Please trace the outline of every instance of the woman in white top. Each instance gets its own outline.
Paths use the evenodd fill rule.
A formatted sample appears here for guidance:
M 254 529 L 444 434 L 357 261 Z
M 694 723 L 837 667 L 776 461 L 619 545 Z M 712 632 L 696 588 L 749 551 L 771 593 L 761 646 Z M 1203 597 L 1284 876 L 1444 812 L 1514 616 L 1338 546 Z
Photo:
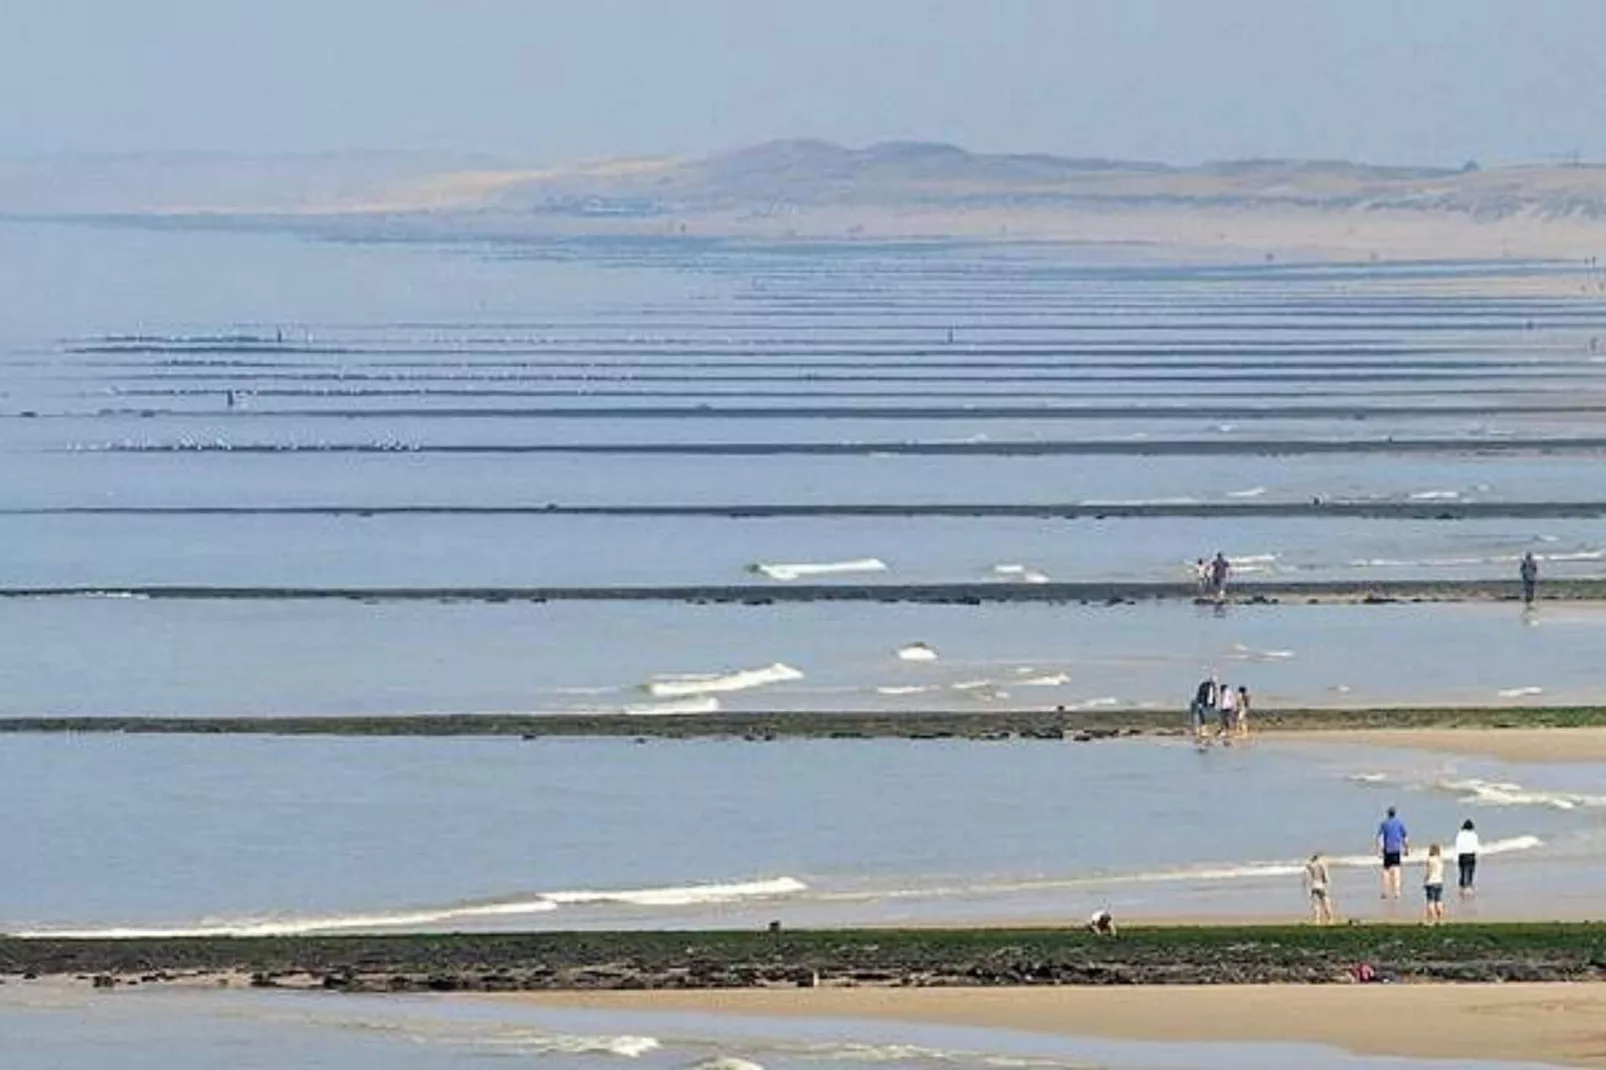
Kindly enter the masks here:
M 1455 838 L 1454 850 L 1457 858 L 1459 896 L 1464 899 L 1475 892 L 1474 884 L 1477 859 L 1480 848 L 1480 842 L 1472 819 L 1467 819 L 1463 823 Z

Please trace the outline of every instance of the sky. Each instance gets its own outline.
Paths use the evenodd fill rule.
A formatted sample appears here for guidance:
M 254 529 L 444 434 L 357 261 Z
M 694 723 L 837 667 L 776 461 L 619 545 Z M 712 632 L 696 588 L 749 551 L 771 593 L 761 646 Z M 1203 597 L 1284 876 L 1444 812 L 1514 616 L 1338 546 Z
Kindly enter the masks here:
M 626 154 L 701 154 L 783 137 L 818 137 L 853 145 L 901 139 L 950 141 L 977 151 L 1018 151 L 1186 162 L 1264 156 L 1346 158 L 1383 163 L 1492 163 L 1565 157 L 1606 160 L 1606 0 L 633 0 L 0 0 L 0 155 L 177 150 L 266 153 L 394 149 L 486 153 L 530 165 Z

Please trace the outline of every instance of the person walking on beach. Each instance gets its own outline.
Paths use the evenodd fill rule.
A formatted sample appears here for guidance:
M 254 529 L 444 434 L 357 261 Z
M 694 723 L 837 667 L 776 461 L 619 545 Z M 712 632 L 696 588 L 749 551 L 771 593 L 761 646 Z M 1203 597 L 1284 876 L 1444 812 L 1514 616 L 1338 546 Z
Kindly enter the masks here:
M 1445 917 L 1443 897 L 1445 865 L 1440 845 L 1433 842 L 1428 850 L 1424 880 L 1425 918 L 1427 924 L 1434 925 L 1441 923 Z
M 1304 868 L 1304 881 L 1311 905 L 1313 921 L 1316 925 L 1332 924 L 1335 919 L 1335 911 L 1330 874 L 1327 864 L 1321 853 L 1317 852 L 1311 856 Z
M 1230 562 L 1219 550 L 1209 565 L 1209 583 L 1211 596 L 1218 602 L 1224 601 L 1231 568 Z
M 1230 741 L 1234 732 L 1237 707 L 1237 693 L 1230 684 L 1222 684 L 1219 688 L 1218 707 L 1218 736 L 1225 742 Z
M 1531 605 L 1535 598 L 1537 582 L 1539 572 L 1537 561 L 1532 552 L 1527 552 L 1522 559 L 1519 568 L 1519 573 L 1522 585 L 1524 605 Z
M 1382 861 L 1382 899 L 1399 899 L 1401 894 L 1401 868 L 1403 859 L 1409 852 L 1408 836 L 1406 827 L 1394 807 L 1388 807 L 1384 821 L 1380 823 L 1377 833 L 1377 845 Z
M 1454 844 L 1458 868 L 1458 894 L 1463 900 L 1475 894 L 1475 878 L 1478 854 L 1481 846 L 1472 819 L 1465 819 L 1457 833 Z
M 1220 686 L 1213 674 L 1199 683 L 1190 710 L 1194 734 L 1197 741 L 1203 743 L 1208 716 L 1215 710 L 1218 700 Z
M 1197 597 L 1203 598 L 1208 595 L 1210 588 L 1210 565 L 1204 558 L 1200 557 L 1194 562 L 1194 574 L 1197 587 Z
M 1251 706 L 1250 696 L 1247 687 L 1239 686 L 1237 690 L 1234 730 L 1234 734 L 1239 738 L 1247 738 L 1249 731 L 1249 717 Z

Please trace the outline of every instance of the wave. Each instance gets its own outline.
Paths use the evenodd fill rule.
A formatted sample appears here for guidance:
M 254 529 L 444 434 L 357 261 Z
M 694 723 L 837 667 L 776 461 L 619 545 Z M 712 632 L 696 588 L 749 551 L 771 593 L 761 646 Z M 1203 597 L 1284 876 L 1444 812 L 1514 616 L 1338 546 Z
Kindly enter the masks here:
M 719 700 L 711 695 L 702 695 L 660 703 L 625 706 L 622 713 L 632 716 L 667 716 L 717 713 L 721 708 Z
M 981 881 L 968 884 L 824 894 L 819 898 L 835 901 L 911 900 L 1055 892 L 1150 884 L 1217 883 L 1300 876 L 1306 859 L 1298 859 L 1205 863 L 1160 870 L 1042 878 L 1013 881 Z M 1543 847 L 1543 840 L 1530 834 L 1483 843 L 1480 854 L 1500 855 Z M 1374 869 L 1379 861 L 1375 854 L 1326 856 L 1328 865 L 1348 869 Z M 1425 851 L 1414 852 L 1409 860 L 1413 863 L 1425 858 Z
M 1461 495 L 1460 491 L 1448 490 L 1428 490 L 1410 493 L 1408 497 L 1413 501 L 1447 501 L 1460 499 Z
M 1231 660 L 1252 661 L 1257 662 L 1291 660 L 1296 656 L 1295 652 L 1287 650 L 1259 650 L 1248 647 L 1240 643 L 1234 643 L 1229 654 L 1224 655 Z
M 1012 681 L 1016 686 L 1039 687 L 1056 687 L 1070 684 L 1072 677 L 1067 673 L 1052 673 L 1032 676 Z
M 1050 577 L 1045 573 L 1022 564 L 1007 563 L 994 566 L 993 570 L 994 574 L 1003 577 L 1007 577 L 1024 583 L 1043 584 L 1050 582 Z
M 1437 789 L 1461 794 L 1470 803 L 1495 806 L 1539 805 L 1565 810 L 1583 808 L 1606 807 L 1606 796 L 1574 792 L 1535 790 L 1510 782 L 1484 780 L 1479 778 L 1441 779 L 1433 785 Z
M 901 660 L 923 662 L 937 660 L 938 655 L 929 645 L 923 642 L 914 642 L 897 649 L 896 656 Z
M 44 928 L 14 932 L 11 936 L 30 937 L 134 939 L 145 938 L 280 936 L 412 928 L 452 922 L 547 913 L 564 907 L 606 904 L 651 907 L 698 906 L 793 895 L 809 889 L 803 881 L 785 876 L 753 881 L 613 890 L 577 890 L 546 892 L 501 899 L 395 911 L 340 915 L 207 920 L 191 925 L 154 927 L 116 926 L 93 928 Z
M 875 693 L 890 696 L 899 696 L 923 693 L 940 690 L 939 685 L 887 685 L 875 687 Z
M 743 690 L 770 684 L 800 680 L 805 677 L 802 672 L 786 664 L 778 662 L 760 669 L 740 670 L 724 674 L 693 674 L 660 677 L 644 685 L 647 692 L 656 697 L 677 697 L 703 695 L 710 693 Z
M 1267 493 L 1268 488 L 1264 486 L 1257 486 L 1235 491 L 1227 492 L 1225 497 L 1236 499 L 1248 499 L 1260 497 Z
M 519 1030 L 505 1036 L 476 1038 L 473 1043 L 480 1048 L 502 1049 L 496 1054 L 511 1054 L 515 1051 L 521 1054 L 544 1055 L 609 1055 L 634 1059 L 660 1049 L 662 1045 L 658 1038 L 642 1035 L 598 1035 L 548 1034 Z
M 1503 698 L 1513 698 L 1537 696 L 1544 693 L 1544 688 L 1536 686 L 1525 686 L 1498 690 L 1497 696 Z
M 1477 556 L 1438 557 L 1410 559 L 1382 558 L 1369 558 L 1355 559 L 1346 563 L 1350 568 L 1415 568 L 1462 567 L 1507 564 L 1515 564 L 1521 560 L 1521 554 L 1512 553 L 1503 555 Z M 1593 549 L 1541 554 L 1535 554 L 1536 561 L 1558 563 L 1599 561 L 1606 558 L 1606 550 Z
M 887 571 L 888 565 L 875 557 L 831 562 L 809 563 L 754 563 L 749 569 L 770 579 L 788 581 L 806 577 Z
M 642 906 L 682 906 L 715 904 L 753 898 L 771 898 L 795 894 L 808 890 L 805 883 L 791 876 L 744 882 L 616 891 L 596 890 L 565 891 L 543 894 L 543 899 L 558 906 L 570 905 L 615 904 Z

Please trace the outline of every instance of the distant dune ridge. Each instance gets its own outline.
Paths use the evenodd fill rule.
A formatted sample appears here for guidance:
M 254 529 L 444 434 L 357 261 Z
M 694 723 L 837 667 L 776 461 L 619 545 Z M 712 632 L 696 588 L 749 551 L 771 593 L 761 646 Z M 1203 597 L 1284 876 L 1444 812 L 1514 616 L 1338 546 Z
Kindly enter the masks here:
M 1450 168 L 1383 166 L 1324 160 L 1241 160 L 1191 166 L 1036 154 L 979 154 L 941 143 L 891 142 L 855 149 L 822 141 L 786 139 L 701 158 L 624 158 L 528 169 L 493 159 L 422 154 L 350 154 L 290 157 L 142 156 L 0 160 L 0 210 L 15 215 L 100 213 L 250 217 L 250 222 L 356 232 L 383 215 L 389 234 L 411 226 L 422 236 L 626 234 L 789 240 L 952 239 L 1079 242 L 1136 255 L 1203 257 L 1591 257 L 1606 253 L 1606 166 L 1546 164 Z

